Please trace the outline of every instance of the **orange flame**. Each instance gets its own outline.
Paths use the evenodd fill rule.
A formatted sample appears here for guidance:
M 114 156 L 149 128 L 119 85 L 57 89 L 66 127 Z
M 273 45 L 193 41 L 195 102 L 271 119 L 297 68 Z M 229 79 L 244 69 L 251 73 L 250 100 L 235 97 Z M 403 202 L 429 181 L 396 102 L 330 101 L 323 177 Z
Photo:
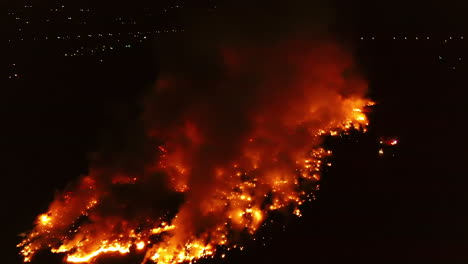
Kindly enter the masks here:
M 216 111 L 236 108 L 229 101 L 213 102 L 214 106 L 201 103 L 181 110 L 178 119 L 166 127 L 158 123 L 148 125 L 150 142 L 154 139 L 165 140 L 164 145 L 154 145 L 155 157 L 139 175 L 93 167 L 89 175 L 81 180 L 76 188 L 53 201 L 47 213 L 40 216 L 36 227 L 19 245 L 25 262 L 29 261 L 38 250 L 49 248 L 55 253 L 67 253 L 67 262 L 86 263 L 106 253 L 128 254 L 134 248 L 139 251 L 146 250 L 145 260 L 151 260 L 160 264 L 172 264 L 192 261 L 214 255 L 219 246 L 237 247 L 230 233 L 235 232 L 255 233 L 267 217 L 269 212 L 292 206 L 294 215 L 301 216 L 300 205 L 312 200 L 313 192 L 318 189 L 322 168 L 332 164 L 324 160 L 332 153 L 320 146 L 324 135 L 336 136 L 351 129 L 366 129 L 369 123 L 364 109 L 374 103 L 364 97 L 366 83 L 358 79 L 345 78 L 343 72 L 352 65 L 348 55 L 335 45 L 309 46 L 287 43 L 275 48 L 254 52 L 229 50 L 225 61 L 228 74 L 222 84 L 228 83 L 239 84 L 239 80 L 257 78 L 254 89 L 245 99 L 249 103 L 238 107 L 247 110 L 219 119 Z M 145 187 L 156 174 L 164 178 L 171 194 L 183 195 L 184 200 L 174 216 L 164 212 L 157 216 L 144 210 L 143 217 L 127 217 L 123 212 L 131 211 L 132 204 L 112 203 L 112 189 L 126 186 Z M 168 78 L 165 89 L 155 89 L 158 93 L 170 93 L 172 86 L 187 85 Z M 238 133 L 228 126 L 238 121 L 237 117 L 245 127 Z M 315 189 L 310 190 L 303 187 L 303 181 L 314 184 Z M 277 51 L 289 51 L 283 54 Z M 103 210 L 111 205 L 111 209 Z

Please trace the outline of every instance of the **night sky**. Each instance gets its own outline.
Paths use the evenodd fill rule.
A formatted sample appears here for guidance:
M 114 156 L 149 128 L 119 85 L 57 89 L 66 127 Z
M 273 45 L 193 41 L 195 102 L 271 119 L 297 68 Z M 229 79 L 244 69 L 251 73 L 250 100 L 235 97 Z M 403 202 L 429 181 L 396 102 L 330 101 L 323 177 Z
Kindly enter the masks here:
M 326 143 L 334 152 L 333 165 L 324 172 L 317 200 L 302 207 L 304 216 L 274 215 L 275 223 L 259 232 L 257 241 L 247 242 L 243 251 L 234 251 L 224 259 L 202 260 L 203 263 L 466 263 L 468 259 L 468 173 L 464 167 L 468 161 L 466 133 L 468 106 L 466 101 L 468 48 L 467 15 L 468 5 L 462 1 L 334 1 L 259 1 L 253 4 L 243 0 L 233 6 L 226 1 L 139 1 L 116 3 L 109 1 L 40 1 L 18 1 L 1 2 L 1 20 L 6 29 L 2 35 L 0 79 L 1 84 L 0 111 L 2 119 L 0 133 L 2 185 L 2 263 L 21 263 L 16 246 L 20 241 L 18 234 L 31 228 L 36 216 L 46 210 L 54 195 L 79 176 L 87 173 L 90 158 L 97 152 L 116 153 L 134 144 L 133 129 L 142 111 L 142 97 L 155 84 L 162 67 L 160 63 L 180 48 L 181 34 L 199 34 L 201 38 L 208 38 L 215 32 L 235 42 L 237 36 L 268 40 L 271 36 L 295 30 L 295 24 L 310 26 L 311 31 L 334 38 L 352 51 L 359 68 L 369 83 L 369 95 L 377 104 L 371 109 L 369 132 L 338 139 L 329 139 Z M 381 136 L 398 136 L 399 144 L 383 156 L 377 155 Z M 225 7 L 224 14 L 232 16 L 233 25 L 213 27 L 208 21 Z M 42 253 L 32 263 L 60 263 L 61 256 Z M 138 263 L 139 256 L 122 259 L 100 259 L 98 263 Z M 193 68 L 200 58 L 193 58 Z

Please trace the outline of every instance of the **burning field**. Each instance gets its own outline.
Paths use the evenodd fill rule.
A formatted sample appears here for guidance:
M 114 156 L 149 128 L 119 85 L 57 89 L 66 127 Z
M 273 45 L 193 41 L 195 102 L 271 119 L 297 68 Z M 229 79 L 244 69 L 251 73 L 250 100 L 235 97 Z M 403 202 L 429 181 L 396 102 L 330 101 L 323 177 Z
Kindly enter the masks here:
M 321 147 L 324 137 L 339 135 L 353 129 L 365 132 L 368 121 L 364 110 L 373 103 L 366 96 L 367 84 L 358 74 L 351 55 L 343 47 L 333 42 L 295 36 L 269 42 L 238 42 L 228 45 L 221 43 L 202 51 L 182 53 L 166 64 L 162 60 L 163 70 L 153 90 L 145 96 L 141 127 L 135 128 L 142 135 L 134 147 L 108 157 L 103 152 L 91 162 L 88 174 L 82 177 L 56 197 L 47 211 L 38 216 L 34 227 L 18 246 L 25 262 L 31 261 L 37 252 L 43 250 L 65 254 L 65 262 L 88 263 L 108 254 L 128 254 L 136 252 L 145 256 L 143 262 L 155 262 L 161 264 L 192 262 L 224 252 L 240 243 L 239 236 L 248 234 L 253 236 L 273 210 L 300 215 L 300 205 L 313 200 L 319 187 L 322 168 L 331 165 L 329 158 L 333 151 Z
M 147 97 L 143 120 L 146 133 L 143 154 L 128 153 L 129 158 L 122 164 L 95 161 L 88 174 L 77 181 L 75 185 L 61 194 L 51 203 L 48 211 L 38 216 L 35 227 L 19 246 L 25 261 L 30 261 L 38 250 L 49 249 L 55 253 L 66 253 L 66 262 L 88 263 L 104 254 L 114 252 L 126 254 L 133 250 L 146 252 L 146 259 L 163 264 L 194 261 L 215 254 L 220 247 L 227 248 L 235 246 L 240 233 L 254 234 L 271 211 L 281 210 L 300 215 L 299 205 L 313 199 L 314 192 L 318 189 L 322 167 L 332 165 L 325 160 L 332 152 L 320 146 L 324 136 L 334 136 L 352 129 L 364 130 L 368 124 L 364 109 L 373 103 L 365 98 L 366 83 L 357 76 L 345 72 L 352 68 L 352 58 L 337 46 L 329 43 L 314 44 L 300 41 L 279 43 L 270 49 L 233 47 L 218 50 L 217 59 L 224 71 L 212 80 L 200 73 L 195 75 L 175 75 L 169 72 L 163 74 L 151 95 Z M 144 157 L 136 162 L 134 155 Z M 206 87 L 200 93 L 197 87 Z M 149 200 L 160 204 L 151 204 Z

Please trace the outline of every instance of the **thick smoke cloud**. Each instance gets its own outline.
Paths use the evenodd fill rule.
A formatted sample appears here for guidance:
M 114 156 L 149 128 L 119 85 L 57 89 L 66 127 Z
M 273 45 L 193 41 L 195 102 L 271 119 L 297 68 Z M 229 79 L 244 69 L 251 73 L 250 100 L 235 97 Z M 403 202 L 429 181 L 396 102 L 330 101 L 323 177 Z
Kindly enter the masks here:
M 296 177 L 297 167 L 321 142 L 317 134 L 322 130 L 340 129 L 344 122 L 353 121 L 366 122 L 364 115 L 352 112 L 365 106 L 364 94 L 367 86 L 355 73 L 351 56 L 327 36 L 330 12 L 323 3 L 311 1 L 290 1 L 286 2 L 264 1 L 228 1 L 218 4 L 216 10 L 187 8 L 189 14 L 184 14 L 185 33 L 158 39 L 159 62 L 161 69 L 157 82 L 144 99 L 144 113 L 127 133 L 131 145 L 116 152 L 103 151 L 92 163 L 89 175 L 52 203 L 48 213 L 52 222 L 40 223 L 24 244 L 33 252 L 42 247 L 63 247 L 58 250 L 64 252 L 74 248 L 90 254 L 103 246 L 99 241 L 117 241 L 122 244 L 129 244 L 148 235 L 145 231 L 135 235 L 136 230 L 149 230 L 165 222 L 170 222 L 177 227 L 158 244 L 148 251 L 147 257 L 154 259 L 165 253 L 161 263 L 172 263 L 174 256 L 191 256 L 200 257 L 207 253 L 193 253 L 188 245 L 216 245 L 226 243 L 227 229 L 254 232 L 264 218 L 263 214 L 291 203 L 301 204 Z M 318 149 L 305 166 L 307 172 L 301 172 L 305 178 L 313 177 L 309 172 L 310 163 L 320 162 L 321 153 Z M 88 218 L 78 224 L 76 220 L 84 215 Z M 81 245 L 82 237 L 91 241 Z M 269 208 L 266 196 L 273 201 Z M 60 243 L 55 238 L 64 238 Z
M 286 137 L 291 136 L 284 125 L 289 122 L 302 122 L 304 108 L 308 102 L 323 101 L 316 104 L 315 119 L 300 129 L 305 130 L 318 129 L 330 120 L 342 117 L 341 109 L 335 112 L 327 105 L 339 105 L 337 96 L 362 96 L 367 87 L 358 79 L 354 79 L 351 59 L 345 51 L 329 41 L 327 34 L 330 12 L 323 3 L 311 1 L 276 2 L 272 1 L 237 1 L 223 3 L 217 6 L 216 12 L 210 11 L 190 17 L 186 33 L 160 43 L 162 72 L 153 94 L 148 98 L 145 118 L 153 137 L 163 139 L 174 154 L 169 160 L 175 162 L 168 166 L 183 167 L 188 173 L 175 173 L 169 176 L 175 186 L 189 186 L 176 225 L 182 222 L 185 229 L 177 234 L 189 236 L 200 230 L 210 229 L 209 223 L 218 224 L 214 217 L 224 218 L 223 214 L 218 215 L 206 214 L 206 203 L 223 183 L 218 180 L 215 170 L 220 167 L 226 167 L 236 162 L 245 153 L 245 144 L 253 134 L 262 133 L 261 129 L 270 129 L 277 132 L 271 137 Z M 311 139 L 311 131 L 299 131 L 289 150 L 303 149 L 306 141 Z M 259 128 L 257 117 L 263 119 L 266 127 Z M 270 143 L 277 143 L 278 138 L 272 138 Z M 284 111 L 297 116 L 284 115 Z M 181 241 L 188 238 L 177 237 Z

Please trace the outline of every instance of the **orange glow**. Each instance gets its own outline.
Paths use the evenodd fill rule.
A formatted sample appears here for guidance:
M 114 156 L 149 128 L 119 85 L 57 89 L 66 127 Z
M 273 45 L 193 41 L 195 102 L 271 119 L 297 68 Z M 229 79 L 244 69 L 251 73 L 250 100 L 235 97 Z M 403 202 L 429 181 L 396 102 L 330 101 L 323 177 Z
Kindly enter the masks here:
M 325 149 L 322 143 L 326 137 L 338 137 L 354 129 L 365 132 L 369 122 L 366 108 L 374 103 L 365 97 L 366 82 L 358 77 L 348 78 L 342 73 L 353 67 L 350 55 L 333 44 L 311 45 L 297 41 L 277 44 L 269 49 L 238 50 L 234 47 L 221 51 L 221 61 L 227 63 L 226 74 L 213 80 L 222 79 L 215 87 L 227 87 L 229 97 L 218 91 L 196 102 L 196 94 L 170 94 L 180 87 L 198 88 L 202 86 L 194 81 L 163 74 L 155 90 L 165 101 L 152 102 L 150 94 L 144 122 L 144 154 L 136 153 L 121 154 L 111 165 L 92 165 L 88 175 L 81 178 L 72 186 L 56 197 L 45 213 L 39 216 L 33 229 L 18 246 L 25 262 L 30 261 L 37 252 L 45 249 L 66 255 L 66 261 L 74 263 L 89 263 L 106 254 L 127 255 L 132 250 L 145 255 L 143 263 L 153 261 L 162 264 L 192 263 L 202 258 L 213 257 L 219 249 L 245 248 L 237 245 L 240 234 L 253 234 L 266 223 L 272 211 L 288 212 L 301 217 L 301 205 L 315 199 L 324 168 L 330 165 L 331 150 Z M 236 101 L 231 98 L 238 94 L 248 94 L 248 99 Z M 151 112 L 153 105 L 162 106 Z M 293 73 L 286 75 L 284 68 Z M 391 145 L 399 143 L 395 139 Z M 185 106 L 178 108 L 179 103 Z
M 51 217 L 46 214 L 41 215 L 39 218 L 41 226 L 42 225 L 46 225 L 50 224 L 51 220 L 52 220 Z
M 155 228 L 151 230 L 152 234 L 157 234 L 171 230 L 175 228 L 175 226 L 171 225 L 167 225 L 167 224 L 163 222 L 161 226 L 162 227 Z
M 67 259 L 68 262 L 77 263 L 85 263 L 89 262 L 97 256 L 103 253 L 108 253 L 117 252 L 121 254 L 125 254 L 130 252 L 129 247 L 130 246 L 124 246 L 117 243 L 108 246 L 103 243 L 104 245 L 98 249 L 88 254 L 73 254 L 68 256 Z
M 145 242 L 141 241 L 142 242 L 138 242 L 136 245 L 137 249 L 140 250 L 144 249 L 145 245 Z

